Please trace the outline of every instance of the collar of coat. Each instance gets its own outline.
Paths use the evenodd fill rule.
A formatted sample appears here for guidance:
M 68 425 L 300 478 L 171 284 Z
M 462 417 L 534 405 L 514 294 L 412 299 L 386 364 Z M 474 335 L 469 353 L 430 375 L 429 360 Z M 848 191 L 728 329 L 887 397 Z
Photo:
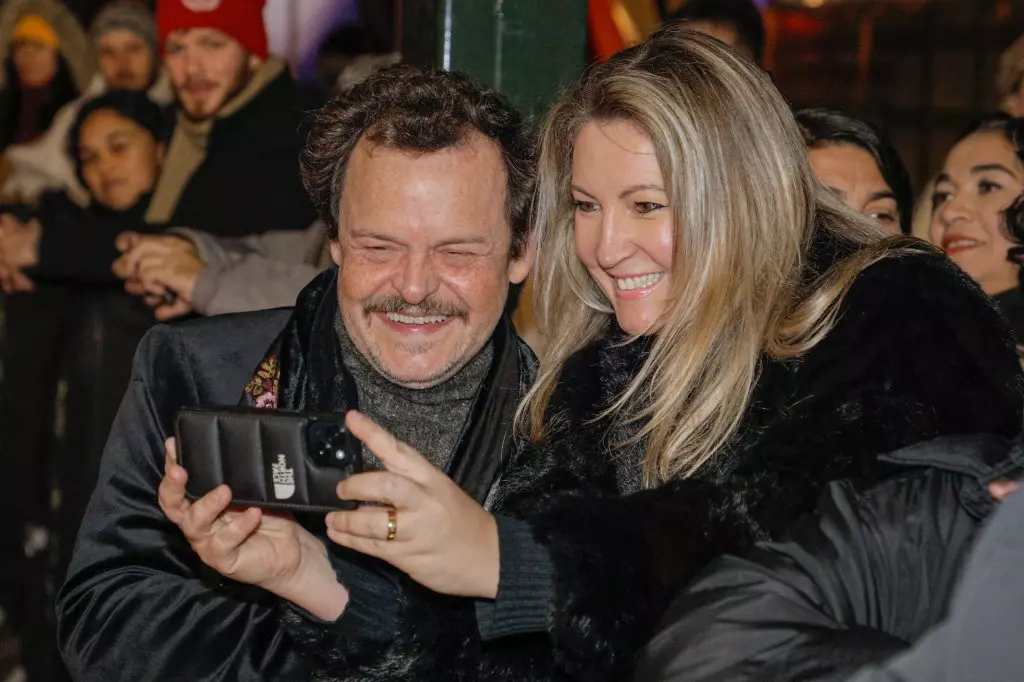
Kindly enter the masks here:
M 358 408 L 358 389 L 345 367 L 333 324 L 339 314 L 337 294 L 338 267 L 332 266 L 313 280 L 300 294 L 289 322 L 267 352 L 243 393 L 242 402 L 251 406 L 312 413 L 338 413 Z M 461 436 L 446 473 L 482 505 L 488 500 L 492 487 L 511 459 L 515 449 L 513 426 L 516 407 L 535 377 L 536 361 L 526 344 L 519 340 L 507 319 L 502 318 L 493 335 L 494 359 L 463 426 Z
M 988 484 L 1003 480 L 1019 480 L 1024 472 L 1024 436 L 1019 436 L 1012 441 L 994 434 L 975 434 L 970 435 L 945 437 L 913 445 L 879 457 L 881 461 L 913 469 L 932 468 L 958 475 L 965 480 L 959 491 L 960 503 L 975 518 L 984 519 L 991 513 L 996 503 L 988 492 Z

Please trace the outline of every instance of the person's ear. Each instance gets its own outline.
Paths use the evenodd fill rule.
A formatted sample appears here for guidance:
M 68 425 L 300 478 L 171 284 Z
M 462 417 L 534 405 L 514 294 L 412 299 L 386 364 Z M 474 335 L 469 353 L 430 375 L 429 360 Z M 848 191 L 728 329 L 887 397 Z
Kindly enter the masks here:
M 511 259 L 508 267 L 508 278 L 511 284 L 520 284 L 527 278 L 534 265 L 536 254 L 536 243 L 535 232 L 531 232 L 521 250 L 518 256 Z
M 1002 103 L 1001 109 L 1012 116 L 1017 117 L 1024 116 L 1024 98 L 1019 91 L 1006 97 Z
M 250 71 L 256 71 L 259 67 L 263 65 L 264 59 L 261 58 L 254 54 L 249 54 L 249 67 Z
M 337 235 L 334 237 L 329 239 L 329 245 L 332 261 L 340 267 L 341 264 L 342 254 L 340 243 Z

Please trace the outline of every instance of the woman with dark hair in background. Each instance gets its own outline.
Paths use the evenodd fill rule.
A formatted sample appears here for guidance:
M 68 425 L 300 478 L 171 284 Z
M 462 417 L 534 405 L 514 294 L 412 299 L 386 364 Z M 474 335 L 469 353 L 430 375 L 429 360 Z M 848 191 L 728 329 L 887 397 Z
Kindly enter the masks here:
M 809 160 L 813 171 L 820 181 L 850 207 L 877 221 L 891 234 L 910 234 L 914 199 L 908 172 L 901 158 L 890 142 L 874 126 L 837 110 L 824 108 L 810 108 L 797 111 L 795 115 L 809 150 Z
M 1024 338 L 1024 298 L 1020 290 L 1021 265 L 1010 253 L 1021 244 L 1006 226 L 1005 211 L 1024 191 L 1024 159 L 1021 155 L 1024 138 L 1024 121 L 999 112 L 985 117 L 970 127 L 949 152 L 934 188 L 931 239 L 991 297 L 1009 320 L 1019 340 Z
M 92 195 L 90 204 L 82 209 L 62 192 L 45 193 L 26 224 L 9 215 L 1 217 L 0 246 L 7 261 L 25 269 L 31 280 L 21 277 L 21 292 L 8 294 L 5 301 L 7 337 L 3 352 L 4 376 L 0 425 L 5 440 L 0 451 L 0 464 L 19 485 L 20 494 L 4 497 L 3 555 L 22 588 L 14 599 L 15 625 L 24 639 L 26 665 L 33 679 L 51 679 L 45 671 L 59 661 L 48 614 L 53 598 L 47 583 L 59 585 L 66 569 L 77 529 L 95 481 L 100 455 L 128 379 L 136 344 L 153 322 L 152 311 L 139 299 L 125 292 L 109 267 L 118 254 L 113 240 L 124 229 L 138 229 L 160 170 L 167 129 L 165 112 L 140 92 L 111 92 L 84 105 L 68 137 L 79 178 Z M 64 431 L 54 443 L 56 389 L 60 378 L 66 380 Z M 25 535 L 41 538 L 35 559 L 24 556 Z M 59 491 L 59 505 L 53 509 L 50 501 L 54 490 Z

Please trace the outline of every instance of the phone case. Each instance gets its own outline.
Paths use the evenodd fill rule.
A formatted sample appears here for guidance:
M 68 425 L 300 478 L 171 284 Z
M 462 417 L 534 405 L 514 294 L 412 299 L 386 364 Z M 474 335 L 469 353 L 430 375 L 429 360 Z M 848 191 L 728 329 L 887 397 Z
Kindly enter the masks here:
M 183 409 L 177 414 L 176 424 L 178 461 L 188 472 L 186 494 L 194 501 L 224 483 L 232 489 L 232 506 L 252 506 L 273 510 L 304 511 L 328 511 L 354 508 L 358 503 L 340 500 L 336 493 L 336 485 L 348 476 L 362 470 L 361 445 L 345 428 L 342 415 L 317 415 L 239 407 L 196 407 Z

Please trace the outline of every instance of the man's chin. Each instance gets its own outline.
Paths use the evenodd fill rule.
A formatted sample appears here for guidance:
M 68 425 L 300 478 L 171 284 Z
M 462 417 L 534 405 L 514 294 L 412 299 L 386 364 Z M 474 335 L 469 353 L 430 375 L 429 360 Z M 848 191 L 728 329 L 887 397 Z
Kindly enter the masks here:
M 219 106 L 215 106 L 215 103 L 210 101 L 196 102 L 192 102 L 182 101 L 181 108 L 187 117 L 194 121 L 202 121 L 213 117 L 219 109 Z
M 419 352 L 393 348 L 388 354 L 372 358 L 378 372 L 393 383 L 412 389 L 421 389 L 430 388 L 444 382 L 456 372 L 460 363 L 451 359 L 450 354 L 441 354 L 432 349 Z

